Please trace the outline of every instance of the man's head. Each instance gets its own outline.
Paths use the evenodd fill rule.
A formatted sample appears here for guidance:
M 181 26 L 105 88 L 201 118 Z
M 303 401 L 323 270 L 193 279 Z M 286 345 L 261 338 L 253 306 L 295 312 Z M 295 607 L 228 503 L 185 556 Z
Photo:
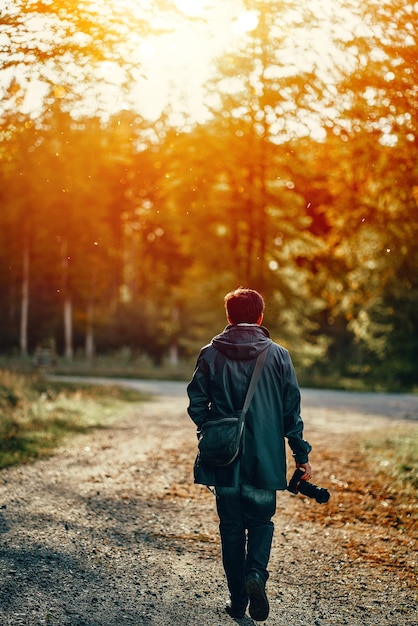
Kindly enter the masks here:
M 257 324 L 261 324 L 264 310 L 264 301 L 262 297 L 257 291 L 250 289 L 240 287 L 226 295 L 224 299 L 227 317 L 230 324 L 236 325 L 242 323 Z

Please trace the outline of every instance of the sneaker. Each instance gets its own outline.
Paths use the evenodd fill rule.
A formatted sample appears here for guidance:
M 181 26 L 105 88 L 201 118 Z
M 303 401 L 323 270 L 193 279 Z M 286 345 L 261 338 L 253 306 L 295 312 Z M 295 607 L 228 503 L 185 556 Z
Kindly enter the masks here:
M 248 594 L 250 603 L 249 606 L 249 613 L 253 620 L 258 621 L 265 621 L 269 614 L 269 604 L 265 589 L 265 583 L 257 572 L 251 572 L 247 578 L 246 583 L 246 590 Z

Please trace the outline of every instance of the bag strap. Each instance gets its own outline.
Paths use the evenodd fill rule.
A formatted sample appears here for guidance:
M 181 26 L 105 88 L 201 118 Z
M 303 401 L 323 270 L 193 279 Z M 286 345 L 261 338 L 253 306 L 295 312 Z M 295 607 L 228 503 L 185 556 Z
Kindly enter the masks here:
M 249 385 L 245 399 L 244 404 L 242 411 L 242 415 L 245 417 L 246 412 L 247 412 L 254 394 L 259 378 L 261 374 L 270 344 L 258 355 L 256 362 L 250 381 Z

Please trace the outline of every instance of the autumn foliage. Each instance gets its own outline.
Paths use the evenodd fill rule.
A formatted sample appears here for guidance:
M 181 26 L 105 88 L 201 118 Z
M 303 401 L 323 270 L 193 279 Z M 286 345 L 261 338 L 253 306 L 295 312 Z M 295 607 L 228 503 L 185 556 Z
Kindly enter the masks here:
M 340 1 L 331 17 L 332 47 L 323 60 L 312 36 L 326 25 L 325 16 L 294 2 L 262 3 L 246 0 L 244 8 L 258 12 L 258 26 L 219 59 L 212 80 L 206 84 L 207 120 L 198 122 L 183 108 L 175 93 L 158 119 L 149 120 L 139 113 L 128 93 L 134 74 L 142 69 L 132 63 L 129 32 L 144 38 L 159 34 L 154 17 L 172 9 L 158 2 L 131 22 L 116 11 L 102 21 L 83 3 L 8 3 L 18 9 L 5 14 L 0 39 L 4 96 L 1 115 L 0 176 L 0 351 L 32 354 L 38 345 L 51 341 L 69 359 L 81 349 L 90 357 L 128 345 L 134 354 L 147 353 L 156 363 L 190 356 L 223 325 L 222 297 L 228 290 L 241 284 L 262 290 L 267 302 L 266 322 L 274 338 L 290 348 L 299 369 L 307 378 L 345 376 L 395 388 L 413 388 L 417 379 L 418 296 L 417 125 L 416 7 L 405 2 L 370 2 L 363 8 Z M 110 60 L 121 68 L 120 93 L 127 98 L 123 110 L 106 112 L 104 64 Z M 30 112 L 25 101 L 29 68 L 46 87 L 40 110 Z M 34 30 L 35 16 L 60 32 L 60 41 Z M 348 10 L 359 27 L 344 30 Z M 284 51 L 292 49 L 300 65 L 291 63 Z

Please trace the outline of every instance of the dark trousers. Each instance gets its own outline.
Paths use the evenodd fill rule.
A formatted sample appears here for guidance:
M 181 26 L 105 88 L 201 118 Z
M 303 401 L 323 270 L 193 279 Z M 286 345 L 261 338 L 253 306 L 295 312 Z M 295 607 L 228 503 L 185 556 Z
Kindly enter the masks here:
M 256 571 L 265 582 L 269 576 L 267 568 L 270 556 L 274 527 L 272 520 L 276 510 L 276 491 L 270 490 L 258 489 L 252 486 L 242 485 L 238 487 L 216 487 L 217 509 L 220 521 L 219 525 L 222 549 L 222 559 L 232 603 L 238 606 L 247 606 L 248 600 L 245 585 L 246 578 L 251 571 Z

